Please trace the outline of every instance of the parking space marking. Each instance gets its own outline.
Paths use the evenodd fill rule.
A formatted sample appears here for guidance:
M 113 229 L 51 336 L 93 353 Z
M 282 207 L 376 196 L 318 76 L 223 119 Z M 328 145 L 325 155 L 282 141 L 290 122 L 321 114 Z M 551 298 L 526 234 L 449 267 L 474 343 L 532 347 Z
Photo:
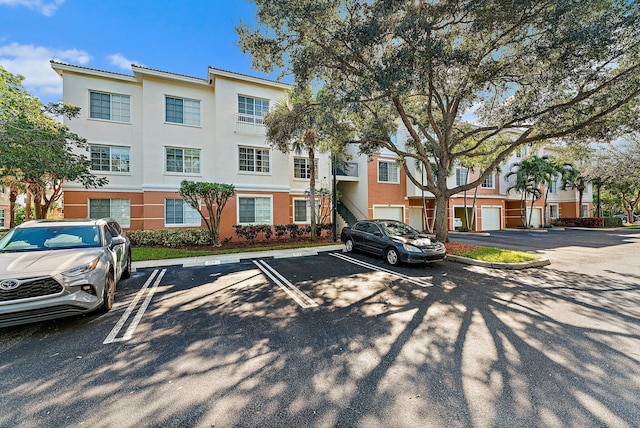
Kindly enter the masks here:
M 102 344 L 125 341 L 131 339 L 154 294 L 167 269 L 163 269 L 157 277 L 159 270 L 154 270 L 121 317 Z M 143 303 L 139 309 L 134 319 L 126 331 L 123 337 L 116 337 L 137 305 L 138 302 L 146 292 L 149 286 L 154 280 L 155 277 L 155 281 L 153 286 L 149 291 Z
M 264 261 L 262 260 L 254 260 L 253 263 L 268 277 L 303 308 L 316 307 L 319 305 L 300 290 Z
M 353 264 L 361 266 L 371 270 L 384 272 L 396 277 L 407 281 L 421 287 L 429 287 L 434 286 L 432 283 L 420 281 L 409 276 L 368 263 L 345 255 L 340 253 L 329 253 L 329 255 L 343 260 Z

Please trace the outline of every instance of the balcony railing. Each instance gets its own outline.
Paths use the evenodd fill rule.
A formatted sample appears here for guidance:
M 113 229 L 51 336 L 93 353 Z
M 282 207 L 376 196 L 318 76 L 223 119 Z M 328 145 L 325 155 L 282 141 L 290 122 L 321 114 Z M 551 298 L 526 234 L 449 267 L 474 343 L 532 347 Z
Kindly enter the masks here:
M 262 117 L 244 114 L 237 113 L 235 114 L 236 120 L 236 132 L 242 134 L 265 135 L 265 129 Z
M 341 168 L 337 168 L 336 170 L 336 174 L 337 176 L 346 177 L 358 177 L 358 164 L 353 162 L 348 162 Z

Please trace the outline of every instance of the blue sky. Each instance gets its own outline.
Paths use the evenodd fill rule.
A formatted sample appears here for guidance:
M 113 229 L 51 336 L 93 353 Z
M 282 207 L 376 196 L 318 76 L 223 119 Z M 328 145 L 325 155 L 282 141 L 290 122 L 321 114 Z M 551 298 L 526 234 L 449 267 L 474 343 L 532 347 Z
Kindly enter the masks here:
M 61 100 L 62 94 L 62 79 L 50 68 L 50 59 L 102 70 L 131 74 L 130 64 L 134 63 L 151 68 L 198 77 L 205 77 L 209 66 L 257 76 L 270 77 L 252 70 L 250 56 L 242 53 L 237 46 L 238 38 L 234 29 L 240 21 L 254 22 L 254 6 L 243 0 L 200 0 L 196 1 L 138 0 L 0 0 L 0 64 L 10 72 L 25 76 L 24 87 L 45 102 Z

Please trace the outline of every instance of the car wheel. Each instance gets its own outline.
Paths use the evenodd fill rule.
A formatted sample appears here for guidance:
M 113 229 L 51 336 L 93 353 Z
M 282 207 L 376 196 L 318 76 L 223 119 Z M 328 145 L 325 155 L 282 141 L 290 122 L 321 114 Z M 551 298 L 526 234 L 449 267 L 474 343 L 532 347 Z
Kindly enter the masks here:
M 100 309 L 100 311 L 104 313 L 109 312 L 112 308 L 114 303 L 115 295 L 115 283 L 113 275 L 110 271 L 106 277 L 103 295 L 103 303 Z
M 127 263 L 123 271 L 121 278 L 126 279 L 130 277 L 131 275 L 131 252 L 129 251 L 127 255 Z
M 354 248 L 354 245 L 352 239 L 348 238 L 345 242 L 345 247 L 348 252 L 353 252 Z
M 397 250 L 393 248 L 390 248 L 386 250 L 385 254 L 385 258 L 387 262 L 388 263 L 393 266 L 394 266 L 398 265 L 399 261 L 399 254 Z

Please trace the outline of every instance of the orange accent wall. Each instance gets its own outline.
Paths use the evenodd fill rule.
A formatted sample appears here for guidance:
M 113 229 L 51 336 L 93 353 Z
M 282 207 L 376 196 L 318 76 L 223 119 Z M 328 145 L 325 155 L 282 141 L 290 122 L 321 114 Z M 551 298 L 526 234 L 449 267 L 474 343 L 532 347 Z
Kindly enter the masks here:
M 86 218 L 88 214 L 88 199 L 130 199 L 131 230 L 140 230 L 161 229 L 165 228 L 165 198 L 181 198 L 177 192 L 146 192 L 140 193 L 126 192 L 66 191 L 64 199 L 64 218 Z M 221 239 L 236 237 L 233 225 L 237 223 L 237 196 L 245 194 L 250 195 L 261 195 L 272 196 L 273 204 L 273 224 L 287 224 L 292 222 L 291 198 L 288 192 L 273 193 L 269 192 L 236 192 L 236 196 L 229 199 L 223 211 L 221 219 L 220 232 Z M 205 227 L 205 223 L 201 221 L 201 227 Z M 181 226 L 171 226 L 171 228 L 180 228 Z M 207 215 L 206 207 L 203 214 Z
M 395 162 L 395 158 L 390 158 L 379 156 L 374 158 L 368 165 L 367 171 L 368 177 L 368 218 L 373 218 L 373 205 L 403 205 L 405 208 L 405 217 L 408 216 L 409 201 L 405 198 L 406 194 L 407 178 L 405 173 L 402 168 L 399 168 L 399 183 L 378 183 L 378 160 L 382 160 Z M 408 221 L 407 217 L 404 222 Z

